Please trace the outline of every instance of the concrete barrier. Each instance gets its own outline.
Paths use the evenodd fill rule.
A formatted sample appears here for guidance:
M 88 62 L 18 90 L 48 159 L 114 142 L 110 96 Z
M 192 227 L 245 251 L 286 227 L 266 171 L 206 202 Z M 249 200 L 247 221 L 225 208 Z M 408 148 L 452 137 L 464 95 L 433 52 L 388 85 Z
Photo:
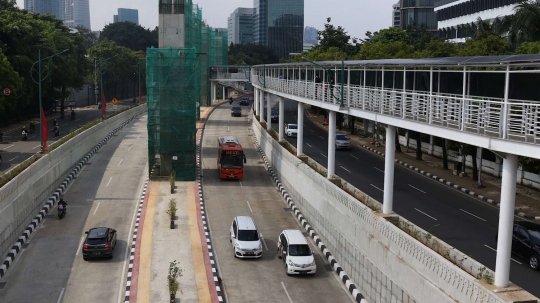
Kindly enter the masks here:
M 64 180 L 72 167 L 79 161 L 114 129 L 118 127 L 125 121 L 145 111 L 147 106 L 143 105 L 131 109 L 114 116 L 84 131 L 42 157 L 12 180 L 0 188 L 0 260 L 3 260 L 9 250 L 35 216 L 43 206 L 51 194 Z
M 252 128 L 261 148 L 272 164 L 274 171 L 292 199 L 305 218 L 314 229 L 351 280 L 368 302 L 478 302 L 485 303 L 520 302 L 538 302 L 537 298 L 517 288 L 496 290 L 496 287 L 476 278 L 429 248 L 328 180 L 299 159 L 290 153 L 277 142 L 253 118 Z

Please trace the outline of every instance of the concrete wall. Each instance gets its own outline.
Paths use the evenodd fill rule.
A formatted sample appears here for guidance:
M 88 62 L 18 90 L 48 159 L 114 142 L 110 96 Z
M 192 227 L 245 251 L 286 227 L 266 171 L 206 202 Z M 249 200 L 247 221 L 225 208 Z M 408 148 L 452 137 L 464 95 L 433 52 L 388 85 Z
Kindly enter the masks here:
M 0 259 L 4 260 L 4 256 L 41 208 L 51 194 L 62 182 L 72 167 L 106 136 L 122 123 L 132 117 L 145 111 L 147 107 L 143 105 L 129 110 L 110 118 L 78 135 L 49 153 L 45 155 L 0 189 Z
M 297 206 L 322 239 L 343 268 L 369 302 L 507 302 L 488 289 L 489 287 L 413 238 L 316 172 L 282 147 L 253 119 L 252 128 L 262 148 L 280 179 Z

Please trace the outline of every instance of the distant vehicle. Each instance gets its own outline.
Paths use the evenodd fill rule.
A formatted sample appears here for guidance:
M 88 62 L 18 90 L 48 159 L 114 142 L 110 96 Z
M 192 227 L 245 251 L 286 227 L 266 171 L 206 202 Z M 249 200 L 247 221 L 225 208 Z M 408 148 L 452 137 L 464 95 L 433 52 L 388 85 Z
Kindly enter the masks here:
M 239 102 L 240 105 L 249 105 L 249 101 L 248 97 L 242 97 L 240 101 Z
M 218 143 L 217 162 L 219 174 L 221 179 L 235 179 L 242 180 L 244 175 L 244 163 L 246 163 L 246 158 L 244 154 L 243 149 L 238 140 L 235 136 L 227 135 L 222 136 L 218 136 Z
M 285 127 L 285 134 L 289 137 L 297 137 L 297 131 L 298 133 L 297 125 L 295 124 L 286 124 Z
M 513 226 L 512 245 L 512 253 L 513 253 L 523 258 L 529 262 L 529 266 L 534 270 L 539 270 L 540 250 L 540 225 L 531 222 L 523 221 L 515 221 Z
M 241 117 L 242 113 L 242 110 L 240 106 L 233 106 L 231 109 L 231 116 L 236 116 Z
M 230 230 L 230 241 L 232 244 L 234 252 L 234 256 L 237 258 L 262 258 L 262 246 L 258 231 L 254 221 L 250 216 L 238 216 L 233 219 Z
M 277 109 L 272 109 L 271 112 L 271 122 L 278 122 L 279 120 L 279 113 Z M 264 117 L 265 121 L 267 117 L 267 111 L 265 110 L 263 119 Z
M 117 233 L 114 229 L 106 227 L 96 227 L 98 228 L 93 228 L 86 232 L 86 238 L 83 243 L 82 252 L 84 260 L 89 260 L 89 258 L 103 257 L 107 257 L 112 259 L 114 250 L 117 240 Z
M 336 132 L 336 135 L 335 148 L 339 150 L 340 149 L 346 149 L 350 150 L 351 148 L 351 143 L 350 139 L 345 132 Z

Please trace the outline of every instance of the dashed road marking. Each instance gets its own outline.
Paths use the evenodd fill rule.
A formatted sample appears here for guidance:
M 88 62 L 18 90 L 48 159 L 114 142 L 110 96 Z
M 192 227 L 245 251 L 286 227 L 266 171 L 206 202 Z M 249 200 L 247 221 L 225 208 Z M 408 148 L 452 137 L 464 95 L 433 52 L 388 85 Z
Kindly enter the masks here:
M 415 210 L 423 214 L 428 217 L 429 217 L 434 220 L 438 220 L 437 219 L 420 210 L 416 208 L 414 208 Z
M 468 214 L 481 220 L 485 222 L 486 222 L 488 221 L 484 219 L 469 212 L 462 209 L 459 209 L 459 210 Z
M 341 168 L 350 173 L 352 173 L 352 172 L 345 168 L 346 167 L 340 166 Z
M 409 186 L 425 194 L 426 194 L 426 192 L 418 188 L 413 186 L 414 185 L 408 184 Z
M 496 249 L 484 244 L 484 246 L 492 250 L 493 251 L 497 252 L 497 251 Z M 511 258 L 511 260 L 521 265 L 522 265 L 522 263 L 518 261 L 514 260 L 516 259 Z
M 372 184 L 369 185 L 377 189 L 382 192 L 385 192 L 383 190 Z
M 383 173 L 384 173 L 384 171 L 376 167 L 374 167 L 375 169 Z

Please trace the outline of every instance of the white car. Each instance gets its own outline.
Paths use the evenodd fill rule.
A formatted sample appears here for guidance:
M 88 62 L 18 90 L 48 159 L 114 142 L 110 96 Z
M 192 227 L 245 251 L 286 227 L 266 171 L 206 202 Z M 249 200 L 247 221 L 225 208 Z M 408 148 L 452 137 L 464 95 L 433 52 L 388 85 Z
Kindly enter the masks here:
M 286 272 L 287 275 L 295 275 L 316 274 L 316 264 L 313 253 L 306 239 L 303 235 L 300 230 L 283 230 L 278 239 L 278 258 L 282 260 L 285 264 Z
M 230 230 L 230 242 L 232 243 L 234 252 L 234 257 L 239 258 L 262 258 L 262 246 L 258 231 L 253 219 L 248 216 L 238 216 L 233 219 Z
M 285 134 L 289 137 L 297 137 L 297 131 L 298 133 L 297 124 L 286 124 L 285 127 Z

